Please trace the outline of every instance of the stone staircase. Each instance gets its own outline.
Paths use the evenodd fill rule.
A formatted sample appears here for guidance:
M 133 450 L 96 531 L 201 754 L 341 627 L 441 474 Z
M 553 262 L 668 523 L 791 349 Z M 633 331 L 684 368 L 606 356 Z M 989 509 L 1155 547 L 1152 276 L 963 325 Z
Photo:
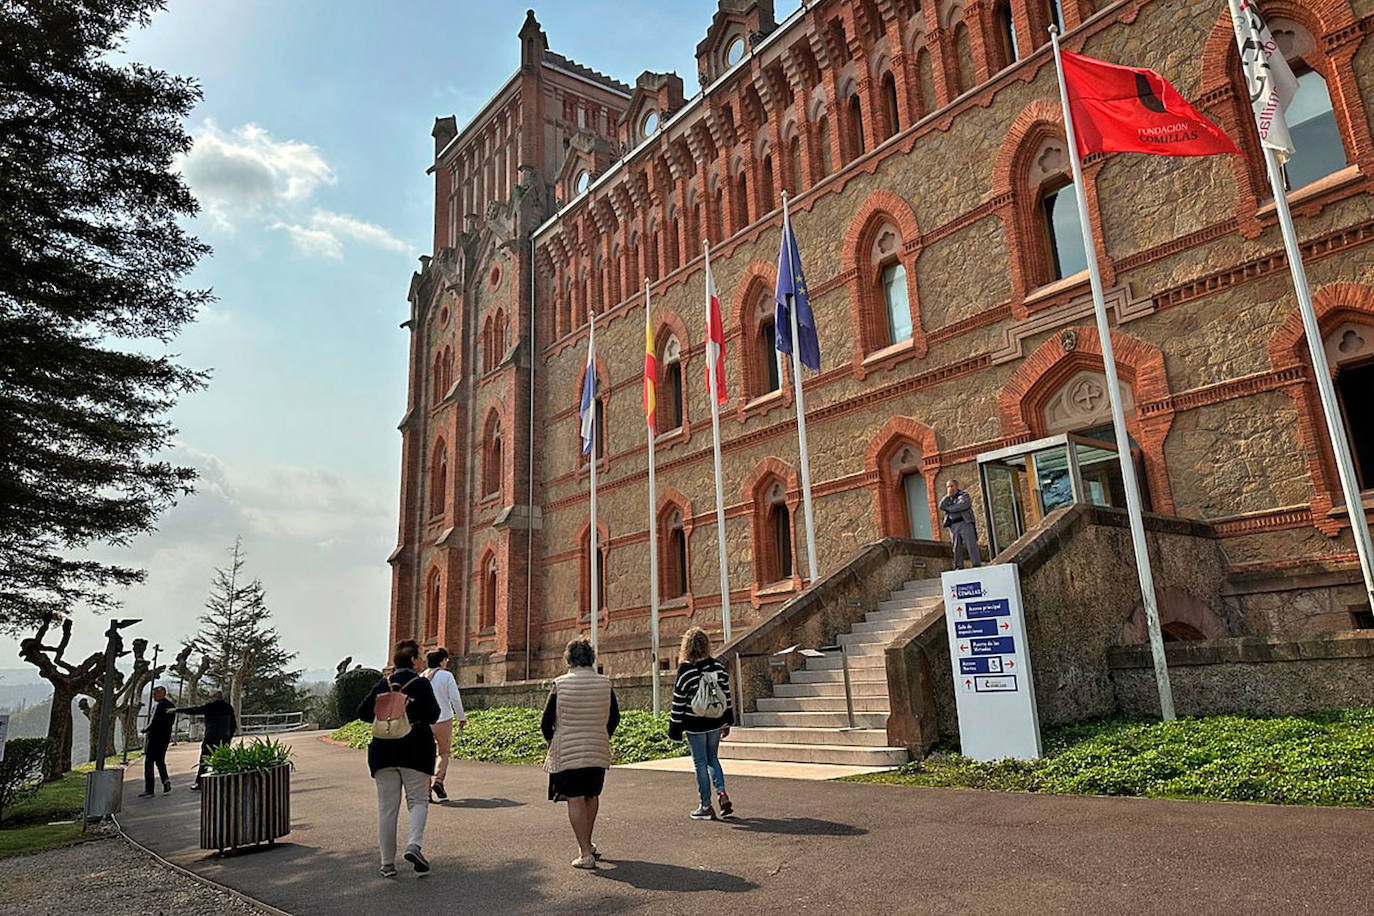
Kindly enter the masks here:
M 720 747 L 720 758 L 880 767 L 901 765 L 910 759 L 906 748 L 888 746 L 886 722 L 890 711 L 884 651 L 889 643 L 916 620 L 943 603 L 939 578 L 909 580 L 838 639 L 848 653 L 856 729 L 848 730 L 842 663 L 839 651 L 806 659 L 804 667 L 793 671 L 788 682 L 775 686 L 772 697 L 758 699 L 758 712 L 743 714 L 743 727 L 736 727 Z

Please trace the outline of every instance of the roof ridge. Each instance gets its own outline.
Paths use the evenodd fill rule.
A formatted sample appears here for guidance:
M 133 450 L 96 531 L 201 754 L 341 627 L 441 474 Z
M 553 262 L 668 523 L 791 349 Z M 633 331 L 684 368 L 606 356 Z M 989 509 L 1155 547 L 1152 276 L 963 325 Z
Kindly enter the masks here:
M 631 91 L 630 86 L 605 74 L 595 70 L 564 55 L 551 51 L 545 51 L 544 56 L 546 60 L 565 67 L 573 72 L 612 87 L 627 94 Z

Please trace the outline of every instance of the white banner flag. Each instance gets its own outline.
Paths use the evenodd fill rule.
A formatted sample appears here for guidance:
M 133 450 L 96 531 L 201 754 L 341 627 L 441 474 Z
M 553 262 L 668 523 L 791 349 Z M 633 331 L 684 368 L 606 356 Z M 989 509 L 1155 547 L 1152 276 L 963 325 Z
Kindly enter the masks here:
M 1284 115 L 1298 88 L 1297 80 L 1255 5 L 1249 0 L 1228 0 L 1243 70 L 1262 146 L 1275 151 L 1281 164 L 1294 153 L 1294 147 Z

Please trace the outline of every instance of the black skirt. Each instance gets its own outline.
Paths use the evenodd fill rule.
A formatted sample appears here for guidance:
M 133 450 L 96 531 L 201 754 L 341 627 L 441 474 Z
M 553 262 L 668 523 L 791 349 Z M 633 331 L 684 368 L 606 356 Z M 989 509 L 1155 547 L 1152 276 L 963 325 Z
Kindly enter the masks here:
M 570 798 L 589 797 L 598 797 L 603 790 L 606 769 L 599 767 L 587 767 L 560 771 L 549 775 L 549 800 L 555 802 L 565 801 Z

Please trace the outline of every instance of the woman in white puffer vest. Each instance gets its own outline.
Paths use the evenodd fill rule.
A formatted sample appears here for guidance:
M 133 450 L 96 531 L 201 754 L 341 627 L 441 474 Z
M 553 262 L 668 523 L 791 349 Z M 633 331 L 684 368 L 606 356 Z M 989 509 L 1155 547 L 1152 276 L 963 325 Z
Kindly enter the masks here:
M 596 652 L 586 638 L 569 641 L 564 656 L 569 671 L 555 680 L 542 717 L 541 730 L 549 748 L 544 767 L 549 774 L 549 800 L 567 802 L 569 819 L 579 846 L 579 855 L 571 864 L 576 868 L 594 868 L 599 854 L 592 838 L 606 771 L 611 761 L 610 738 L 619 724 L 620 714 L 610 680 L 595 671 Z

